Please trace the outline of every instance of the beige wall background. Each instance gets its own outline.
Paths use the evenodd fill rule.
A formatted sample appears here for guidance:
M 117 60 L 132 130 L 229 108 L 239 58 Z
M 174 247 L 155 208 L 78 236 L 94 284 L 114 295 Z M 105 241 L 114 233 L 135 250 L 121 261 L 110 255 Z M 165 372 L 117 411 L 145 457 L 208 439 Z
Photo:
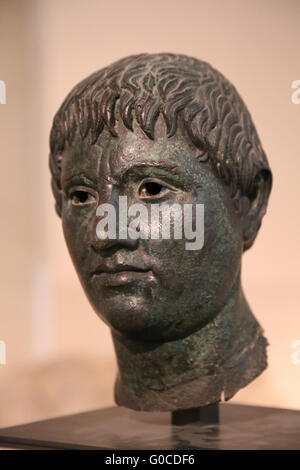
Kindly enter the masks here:
M 0 0 L 0 79 L 6 82 L 6 104 L 0 104 L 1 202 L 0 340 L 6 342 L 6 365 L 0 365 L 0 427 L 113 404 L 113 388 L 116 366 L 109 330 L 95 315 L 84 296 L 71 264 L 63 239 L 60 221 L 54 212 L 48 167 L 48 138 L 53 115 L 72 86 L 94 71 L 126 55 L 143 52 L 176 52 L 194 56 L 207 61 L 224 73 L 235 85 L 249 107 L 274 173 L 274 185 L 268 212 L 255 245 L 243 258 L 243 283 L 248 300 L 255 314 L 263 326 L 270 344 L 268 371 L 237 395 L 231 402 L 300 409 L 300 364 L 292 364 L 292 343 L 300 337 L 299 267 L 300 259 L 299 181 L 300 165 L 299 150 L 300 106 L 292 103 L 292 82 L 300 78 L 299 44 L 300 40 L 300 0 L 216 0 L 212 2 L 197 0 L 106 1 L 98 0 Z

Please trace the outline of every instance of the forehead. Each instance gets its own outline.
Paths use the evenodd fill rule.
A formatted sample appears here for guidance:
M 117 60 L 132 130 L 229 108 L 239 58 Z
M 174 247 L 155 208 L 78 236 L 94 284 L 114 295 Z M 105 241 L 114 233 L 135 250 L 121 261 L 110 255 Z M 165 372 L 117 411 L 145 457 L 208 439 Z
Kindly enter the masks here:
M 196 158 L 198 150 L 178 131 L 172 138 L 168 138 L 165 134 L 156 136 L 154 140 L 149 139 L 140 128 L 135 128 L 133 132 L 127 129 L 122 129 L 118 137 L 112 137 L 108 131 L 104 129 L 96 145 L 90 145 L 88 139 L 82 140 L 78 135 L 74 140 L 73 144 L 64 151 L 62 162 L 62 179 L 68 179 L 80 173 L 95 177 L 106 176 L 116 180 L 120 178 L 127 172 L 132 169 L 138 170 L 144 167 L 159 167 L 174 172 L 178 171 L 184 173 L 197 172 L 197 169 L 200 165 Z

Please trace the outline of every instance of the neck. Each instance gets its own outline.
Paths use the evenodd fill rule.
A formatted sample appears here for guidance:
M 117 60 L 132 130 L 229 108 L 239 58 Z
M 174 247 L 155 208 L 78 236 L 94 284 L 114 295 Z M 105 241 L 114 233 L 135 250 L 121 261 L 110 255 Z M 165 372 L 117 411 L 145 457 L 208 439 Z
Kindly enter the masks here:
M 126 338 L 118 333 L 112 332 L 119 368 L 119 372 L 115 386 L 115 399 L 117 404 L 137 410 L 152 411 L 170 411 L 203 406 L 220 401 L 223 397 L 227 401 L 241 388 L 245 386 L 260 374 L 267 367 L 266 354 L 267 342 L 263 335 L 263 331 L 249 308 L 239 283 L 238 287 L 234 289 L 221 310 L 214 319 L 197 331 L 187 337 L 163 343 L 142 342 Z

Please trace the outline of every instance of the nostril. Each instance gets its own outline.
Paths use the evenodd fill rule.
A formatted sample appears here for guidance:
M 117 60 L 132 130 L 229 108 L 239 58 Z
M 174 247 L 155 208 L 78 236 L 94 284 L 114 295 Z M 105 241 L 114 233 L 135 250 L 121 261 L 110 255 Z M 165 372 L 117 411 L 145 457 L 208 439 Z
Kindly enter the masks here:
M 131 250 L 135 249 L 138 245 L 138 240 L 129 238 L 125 239 L 113 238 L 109 238 L 109 237 L 104 239 L 98 238 L 96 234 L 95 235 L 92 239 L 91 244 L 94 250 L 103 252 L 108 252 L 112 254 L 113 253 L 122 248 L 126 248 L 130 250 Z
M 96 252 L 102 255 L 101 256 L 101 257 L 106 258 L 108 258 L 112 256 L 117 252 L 119 251 L 121 247 L 118 245 L 114 245 L 112 246 L 107 246 L 102 248 L 98 248 L 94 246 L 93 247 Z

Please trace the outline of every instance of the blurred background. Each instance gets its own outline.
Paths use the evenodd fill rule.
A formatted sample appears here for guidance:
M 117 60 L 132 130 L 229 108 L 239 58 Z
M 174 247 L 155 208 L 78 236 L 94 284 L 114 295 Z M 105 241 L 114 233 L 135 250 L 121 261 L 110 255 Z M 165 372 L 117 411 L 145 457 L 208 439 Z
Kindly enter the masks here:
M 244 99 L 253 117 L 274 174 L 274 184 L 268 211 L 254 247 L 245 254 L 243 261 L 243 284 L 247 298 L 269 341 L 269 366 L 266 372 L 233 398 L 231 402 L 300 409 L 300 354 L 293 347 L 300 347 L 300 312 L 299 251 L 300 229 L 299 211 L 300 193 L 299 181 L 300 165 L 299 151 L 300 105 L 292 103 L 292 82 L 300 78 L 299 46 L 300 42 L 300 0 L 184 0 L 133 0 L 108 2 L 104 0 L 0 0 L 0 78 L 6 85 L 6 104 L 0 104 L 1 205 L 0 339 L 6 347 L 6 364 L 0 364 L 0 427 L 113 405 L 113 386 L 116 373 L 116 363 L 109 330 L 94 314 L 79 284 L 64 243 L 60 220 L 55 214 L 48 167 L 48 141 L 52 118 L 65 96 L 76 83 L 93 72 L 124 56 L 144 52 L 176 52 L 194 56 L 209 62 L 231 80 Z

